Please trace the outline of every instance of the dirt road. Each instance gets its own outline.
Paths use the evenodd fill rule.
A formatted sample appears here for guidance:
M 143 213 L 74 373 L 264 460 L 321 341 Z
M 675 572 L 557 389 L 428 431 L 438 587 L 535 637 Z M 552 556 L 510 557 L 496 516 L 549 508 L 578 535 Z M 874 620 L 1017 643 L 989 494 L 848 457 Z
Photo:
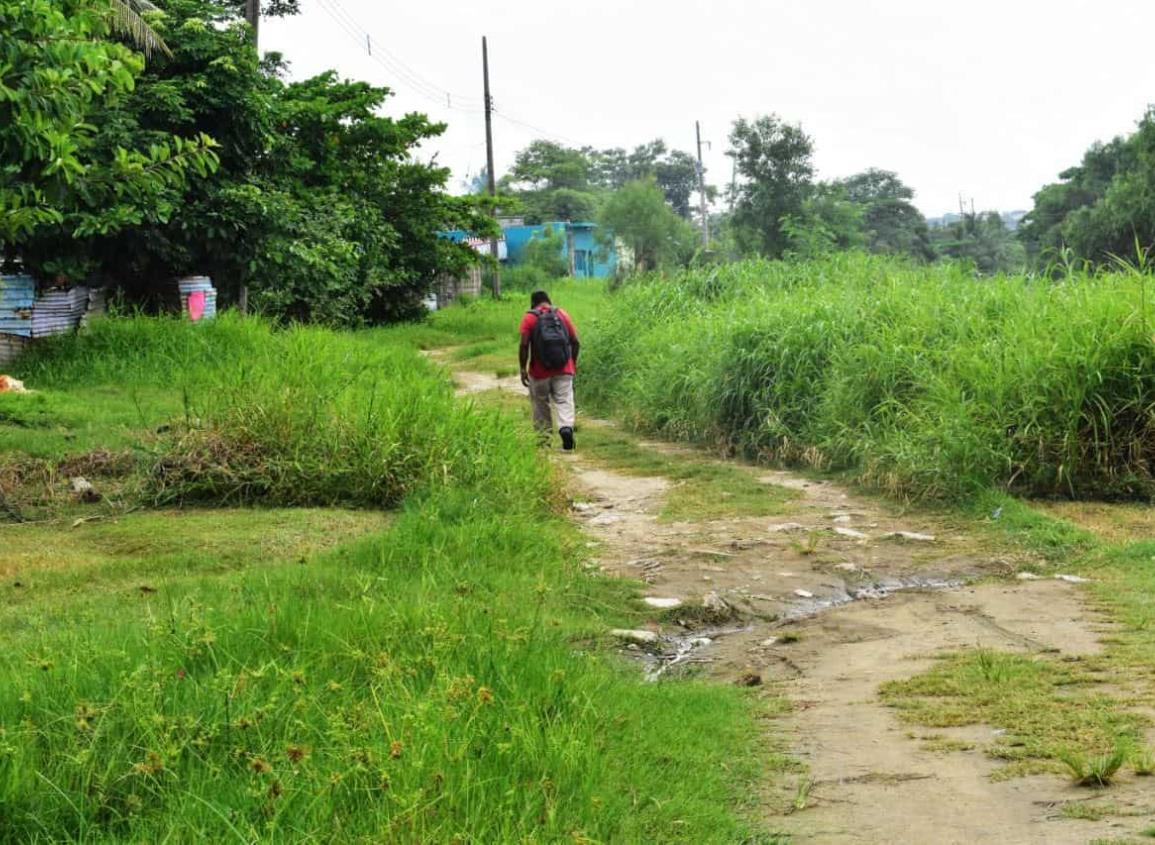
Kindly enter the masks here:
M 1069 819 L 1061 807 L 1088 798 L 1088 792 L 1053 774 L 992 781 L 998 763 L 982 752 L 998 735 L 995 725 L 928 731 L 903 724 L 878 696 L 879 685 L 926 670 L 941 652 L 980 645 L 1006 651 L 1071 656 L 1096 653 L 1105 623 L 1084 606 L 1079 586 L 1051 579 L 1017 581 L 1017 562 L 1000 557 L 950 520 L 907 516 L 889 503 L 786 472 L 761 472 L 761 481 L 798 492 L 778 517 L 669 522 L 658 519 L 671 479 L 621 474 L 599 463 L 597 455 L 580 451 L 569 460 L 578 494 L 573 516 L 598 544 L 601 566 L 608 572 L 646 582 L 646 599 L 654 611 L 649 630 L 661 636 L 656 648 L 629 650 L 642 656 L 650 677 L 691 667 L 720 682 L 758 684 L 765 695 L 784 694 L 791 703 L 789 714 L 769 724 L 807 771 L 765 797 L 767 825 L 800 843 L 1082 843 L 1134 833 L 1143 821 Z M 455 374 L 462 393 L 499 389 L 523 392 L 517 381 L 461 372 Z M 1112 790 L 1111 801 L 1141 807 L 1142 789 Z M 678 447 L 640 441 L 642 447 L 677 454 Z

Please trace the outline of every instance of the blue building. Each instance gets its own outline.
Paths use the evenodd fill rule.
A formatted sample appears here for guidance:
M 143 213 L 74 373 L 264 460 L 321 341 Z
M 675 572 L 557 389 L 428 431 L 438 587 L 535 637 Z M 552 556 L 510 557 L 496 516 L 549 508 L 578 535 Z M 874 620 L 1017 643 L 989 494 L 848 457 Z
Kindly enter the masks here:
M 577 277 L 604 278 L 614 274 L 617 262 L 616 248 L 599 242 L 597 235 L 598 224 L 590 222 L 555 222 L 531 225 L 525 225 L 516 220 L 502 224 L 503 235 L 498 244 L 498 255 L 503 264 L 517 266 L 523 262 L 525 249 L 531 240 L 553 234 L 561 235 L 559 249 L 561 257 L 566 260 L 571 275 Z M 489 241 L 480 239 L 460 230 L 439 233 L 442 237 L 471 246 L 483 255 L 489 255 Z
M 544 237 L 549 233 L 562 234 L 560 249 L 562 257 L 566 259 L 573 276 L 604 278 L 614 274 L 617 259 L 615 247 L 599 243 L 597 236 L 597 224 L 590 222 L 552 222 L 543 224 L 503 226 L 509 264 L 515 266 L 520 263 L 526 246 L 532 239 Z

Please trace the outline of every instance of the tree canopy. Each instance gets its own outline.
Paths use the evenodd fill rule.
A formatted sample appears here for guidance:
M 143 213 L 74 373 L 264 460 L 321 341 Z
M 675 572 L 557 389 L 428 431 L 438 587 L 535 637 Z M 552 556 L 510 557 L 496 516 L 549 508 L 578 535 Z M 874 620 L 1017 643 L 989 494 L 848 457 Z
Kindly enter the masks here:
M 0 90 L 15 92 L 0 98 L 0 154 L 22 165 L 0 171 L 0 239 L 8 259 L 44 276 L 61 272 L 77 282 L 96 270 L 143 301 L 158 294 L 174 276 L 191 273 L 211 274 L 226 296 L 247 285 L 256 304 L 271 316 L 346 324 L 388 320 L 418 313 L 421 299 L 439 273 L 460 271 L 476 254 L 437 236 L 438 230 L 464 228 L 486 235 L 493 226 L 476 198 L 454 198 L 445 191 L 449 170 L 414 159 L 416 145 L 439 135 L 445 128 L 422 115 L 385 116 L 389 89 L 340 79 L 333 71 L 292 85 L 284 81 L 279 56 L 259 60 L 240 2 L 233 0 L 168 0 L 148 20 L 171 50 L 145 63 L 127 47 L 110 41 L 109 12 L 99 1 L 0 0 L 7 31 L 0 45 Z M 292 2 L 266 8 L 270 13 L 292 13 Z

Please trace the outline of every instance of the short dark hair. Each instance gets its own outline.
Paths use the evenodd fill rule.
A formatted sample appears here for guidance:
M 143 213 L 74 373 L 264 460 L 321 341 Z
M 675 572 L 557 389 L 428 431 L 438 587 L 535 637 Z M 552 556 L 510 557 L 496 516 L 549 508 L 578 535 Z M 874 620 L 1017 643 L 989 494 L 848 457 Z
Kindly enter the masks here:
M 552 304 L 548 293 L 543 290 L 536 290 L 531 295 L 531 307 L 535 308 L 544 303 Z

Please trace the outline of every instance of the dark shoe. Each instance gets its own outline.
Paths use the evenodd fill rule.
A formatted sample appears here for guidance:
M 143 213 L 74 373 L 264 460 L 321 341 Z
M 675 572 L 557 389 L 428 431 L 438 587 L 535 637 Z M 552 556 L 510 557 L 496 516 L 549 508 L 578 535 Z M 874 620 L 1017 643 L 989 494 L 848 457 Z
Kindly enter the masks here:
M 563 450 L 568 451 L 574 450 L 575 446 L 573 429 L 569 427 L 564 427 L 559 430 L 563 446 Z

